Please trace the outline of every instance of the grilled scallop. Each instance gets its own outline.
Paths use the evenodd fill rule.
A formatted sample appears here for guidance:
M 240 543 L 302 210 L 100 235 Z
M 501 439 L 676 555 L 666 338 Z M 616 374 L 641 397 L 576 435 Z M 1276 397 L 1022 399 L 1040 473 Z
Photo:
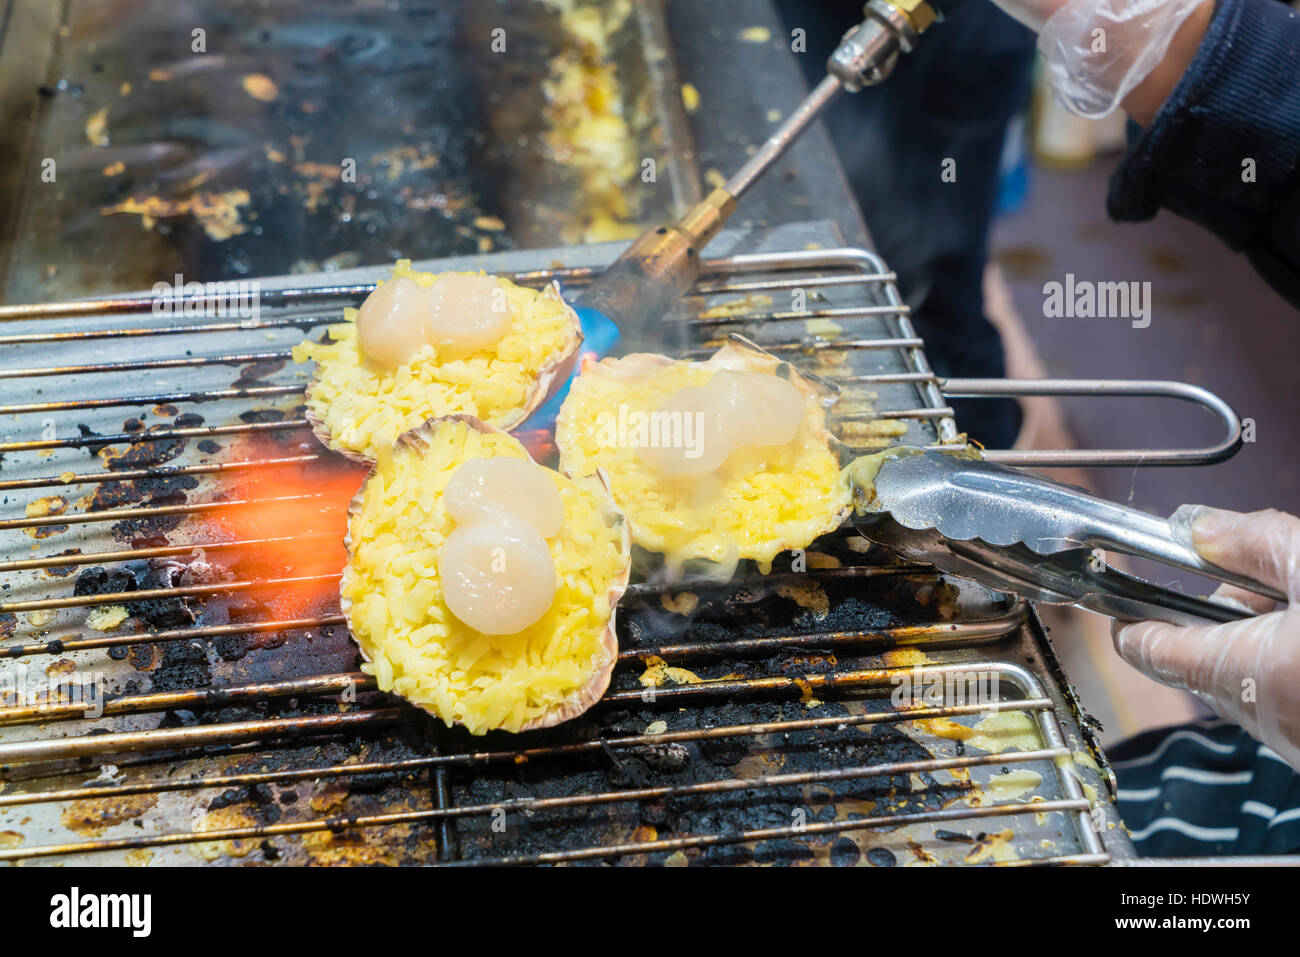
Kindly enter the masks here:
M 766 571 L 779 552 L 808 546 L 817 536 L 836 528 L 852 508 L 835 442 L 825 425 L 826 409 L 833 397 L 825 387 L 803 376 L 789 364 L 755 348 L 730 342 L 705 362 L 688 362 L 647 353 L 585 364 L 559 414 L 555 433 L 563 473 L 580 477 L 603 471 L 609 478 L 611 494 L 628 519 L 633 543 L 664 555 L 670 570 L 677 572 L 686 561 L 700 558 L 728 568 L 740 559 L 753 559 Z
M 356 461 L 374 462 L 379 450 L 389 448 L 399 435 L 434 417 L 463 412 L 507 431 L 517 426 L 569 377 L 582 339 L 578 318 L 553 284 L 540 291 L 518 286 L 509 280 L 479 273 L 423 273 L 412 270 L 408 260 L 398 260 L 392 278 L 379 284 L 358 309 L 345 310 L 345 322 L 329 327 L 327 342 L 302 342 L 293 351 L 295 361 L 317 363 L 307 393 L 307 417 L 317 438 L 326 446 Z
M 343 612 L 366 661 L 363 667 L 384 691 L 393 691 L 450 725 L 459 724 L 476 734 L 498 729 L 516 732 L 555 725 L 586 711 L 607 689 L 616 656 L 615 609 L 629 581 L 630 549 L 626 525 L 599 475 L 572 479 L 533 463 L 517 439 L 474 418 L 457 415 L 432 420 L 402 435 L 390 451 L 383 452 L 349 508 L 348 559 L 340 589 Z

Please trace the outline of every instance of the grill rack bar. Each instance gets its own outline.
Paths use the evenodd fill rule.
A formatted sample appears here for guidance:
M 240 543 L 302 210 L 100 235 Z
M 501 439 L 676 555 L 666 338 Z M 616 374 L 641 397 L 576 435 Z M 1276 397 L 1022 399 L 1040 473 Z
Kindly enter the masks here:
M 171 505 L 110 509 L 74 514 L 60 514 L 22 519 L 0 521 L 0 530 L 34 528 L 103 522 L 116 522 L 121 520 L 162 516 L 187 515 L 236 509 L 257 505 L 324 499 L 324 494 L 309 493 L 294 495 L 272 496 L 255 499 L 227 500 L 189 503 L 182 505 Z M 202 542 L 191 547 L 206 547 Z
M 18 706 L 0 707 L 0 727 L 91 717 L 97 708 L 105 716 L 212 707 L 248 700 L 369 692 L 377 689 L 373 678 L 359 671 L 227 686 L 109 696 L 101 700 L 58 700 Z M 886 627 L 850 632 L 794 633 L 739 640 L 722 645 L 704 642 L 621 649 L 615 657 L 619 665 L 626 665 L 655 657 L 666 660 L 683 661 L 709 657 L 758 655 L 792 647 L 841 647 L 864 644 L 903 646 L 928 638 L 972 644 L 1006 636 L 1024 623 L 1027 606 L 1021 603 L 1003 617 L 968 622 Z M 813 690 L 855 686 L 877 680 L 876 672 L 847 672 L 832 681 L 824 677 L 747 679 L 724 686 L 738 695 L 790 690 L 792 686 Z M 229 625 L 120 637 L 118 645 L 188 639 L 242 633 L 241 626 Z M 0 742 L 0 767 L 24 761 L 64 758 L 63 748 L 75 748 L 77 756 L 85 756 L 81 745 L 71 738 L 51 739 L 49 752 L 34 752 L 27 747 L 11 752 Z M 723 694 L 716 680 L 691 686 L 707 697 Z M 615 705 L 637 697 L 637 692 L 608 692 L 604 700 Z M 683 692 L 675 688 L 655 692 L 671 698 Z M 342 617 L 313 620 L 342 623 Z M 298 622 L 284 622 L 291 627 L 302 627 Z
M 96 594 L 4 603 L 0 605 L 0 613 L 14 613 L 78 607 L 87 607 L 159 599 L 195 597 L 227 592 L 239 592 L 288 585 L 313 584 L 339 579 L 341 574 L 322 574 L 280 578 L 237 581 L 210 584 L 184 585 L 163 588 Z
M 175 428 L 149 433 L 143 432 L 138 434 L 125 432 L 111 435 L 91 436 L 63 439 L 46 439 L 21 442 L 0 442 L 0 453 L 121 444 L 131 444 L 143 441 L 156 442 L 185 438 L 202 438 L 270 432 L 278 432 L 309 428 L 309 424 L 305 418 L 271 422 L 259 422 L 214 426 Z
M 18 857 L 0 849 L 0 862 L 83 853 L 287 835 L 433 821 L 514 811 L 518 813 L 647 800 L 665 800 L 701 794 L 753 791 L 832 781 L 1054 759 L 1069 755 L 1062 749 L 1044 749 L 1034 752 L 909 762 L 730 780 L 692 785 L 666 786 L 622 792 L 599 792 L 563 798 L 530 798 L 473 806 L 459 806 L 413 811 L 194 832 L 175 832 L 147 837 L 120 838 L 33 847 Z M 637 842 L 564 851 L 442 863 L 451 865 L 486 866 L 531 865 L 640 854 L 721 844 L 849 831 L 890 825 L 942 821 L 955 821 L 1053 811 L 1077 812 L 1089 808 L 1087 800 L 1070 799 L 1022 804 L 991 805 L 965 810 L 915 812 L 835 822 L 721 834 L 695 835 L 660 841 Z
M 325 456 L 318 454 L 303 455 L 253 460 L 180 466 L 161 465 L 153 468 L 87 473 L 69 473 L 67 477 L 51 476 L 32 479 L 0 480 L 0 491 L 7 491 L 38 488 L 55 488 L 74 485 L 132 481 L 143 478 L 150 479 L 205 475 L 261 468 L 311 464 L 324 460 Z
M 908 317 L 908 311 L 881 260 L 861 249 L 795 251 L 780 257 L 781 263 L 808 268 L 850 268 L 856 276 L 802 277 L 797 281 L 710 282 L 705 278 L 692 295 L 850 284 L 846 280 L 882 284 L 888 303 L 884 306 L 698 318 L 683 321 L 699 325 L 725 325 L 816 318 L 824 313 L 838 317 L 884 315 L 895 322 L 899 335 L 880 340 L 828 340 L 812 337 L 799 343 L 763 344 L 775 354 L 864 349 L 899 349 L 906 357 L 927 406 L 922 409 L 882 410 L 881 418 L 927 418 L 936 420 L 941 449 L 954 446 L 959 438 L 944 396 L 1106 395 L 1169 396 L 1198 404 L 1223 421 L 1228 435 L 1216 445 L 1190 449 L 1104 450 L 988 450 L 986 457 L 1005 464 L 1053 467 L 1211 464 L 1232 456 L 1241 444 L 1241 423 L 1229 406 L 1213 393 L 1187 384 L 1139 380 L 944 380 L 932 374 Z M 178 307 L 219 302 L 209 294 L 193 297 L 122 297 L 74 302 L 0 307 L 0 322 L 21 319 L 70 318 Z M 9 378 L 283 360 L 289 357 L 289 351 L 0 371 L 0 379 Z M 371 283 L 327 287 L 276 290 L 269 294 L 272 303 L 354 300 L 374 288 Z M 285 422 L 210 427 L 205 430 L 172 430 L 132 439 L 127 436 L 112 437 L 114 441 L 150 440 L 271 430 L 306 426 L 304 419 Z M 739 274 L 773 268 L 773 257 L 761 253 L 702 261 L 702 275 Z M 190 326 L 94 331 L 93 336 L 165 334 L 265 327 L 270 325 L 209 323 Z M 508 274 L 515 282 L 544 283 L 559 278 L 581 285 L 593 276 L 595 267 L 567 267 L 552 271 L 532 270 Z M 100 438 L 0 444 L 0 452 L 83 446 L 102 442 Z M 324 324 L 330 318 L 313 316 L 283 320 L 285 326 Z M 695 359 L 712 353 L 711 347 L 684 353 Z M 42 333 L 37 336 L 76 337 L 84 333 Z
M 196 392 L 178 392 L 157 394 L 146 396 L 122 396 L 106 398 L 69 400 L 18 405 L 0 405 L 0 415 L 95 409 L 120 406 L 155 405 L 191 402 L 210 402 L 232 399 L 283 396 L 303 393 L 303 389 L 298 385 L 284 386 L 266 386 Z
M 234 366 L 281 361 L 291 358 L 291 350 L 279 350 L 271 352 L 228 354 L 206 357 L 184 357 L 148 360 L 137 360 L 64 366 L 53 366 L 0 370 L 0 380 L 11 379 L 133 371 L 225 365 Z
M 852 632 L 815 632 L 735 640 L 726 648 L 739 651 L 764 649 L 774 651 L 787 647 L 851 645 L 884 638 L 899 646 L 923 641 L 937 644 L 952 641 L 973 643 L 1005 636 L 1025 621 L 1027 606 L 1021 601 L 1001 617 L 935 625 L 904 625 Z M 0 660 L 95 649 L 159 643 L 173 640 L 207 638 L 256 633 L 288 631 L 332 626 L 345 623 L 342 616 L 322 616 L 311 618 L 197 627 L 149 632 L 132 632 L 89 638 L 53 638 L 35 642 L 0 644 Z M 703 657 L 720 653 L 712 643 L 662 645 L 660 656 L 669 654 L 681 658 Z M 907 566 L 896 569 L 899 574 L 940 576 L 934 569 L 923 566 Z M 619 652 L 620 659 L 640 658 L 647 653 L 643 650 L 628 650 Z M 870 566 L 859 566 L 854 569 L 836 569 L 827 571 L 851 571 Z M 0 707 L 0 723 L 4 723 L 4 709 Z
M 5 603 L 0 603 L 0 613 L 25 612 L 63 608 L 109 605 L 153 599 L 196 597 L 282 585 L 314 584 L 338 579 L 340 575 L 335 573 L 173 586 L 166 588 L 113 592 Z M 854 576 L 875 576 L 889 574 L 933 573 L 933 569 L 926 566 L 901 564 L 888 566 L 856 566 L 851 568 L 827 570 Z M 200 549 L 218 549 L 224 546 L 237 545 L 243 546 L 267 544 L 278 539 L 262 539 L 248 542 L 206 543 L 168 548 L 169 553 L 177 548 L 181 554 L 191 554 Z M 93 561 L 106 561 L 105 555 L 117 555 L 123 553 L 92 553 L 65 557 Z M 28 560 L 29 566 L 44 567 L 48 563 L 42 560 Z M 643 590 L 633 587 L 625 594 L 632 599 Z M 0 658 L 4 657 L 4 646 L 0 644 Z M 287 497 L 283 500 L 299 500 L 300 497 Z M 137 552 L 131 556 L 139 559 L 142 555 Z M 278 501 L 282 499 L 264 499 L 263 501 Z M 244 506 L 247 502 L 231 503 Z M 141 550 L 147 554 L 156 550 Z
M 0 644 L 0 659 L 118 646 L 153 643 L 186 638 L 241 634 L 252 630 L 273 631 L 342 623 L 343 619 L 337 615 L 310 619 L 200 627 L 153 632 L 134 632 L 88 639 L 55 638 L 23 644 Z M 237 581 L 157 589 L 129 591 L 0 604 L 0 612 L 22 612 L 60 608 L 120 604 L 144 600 L 201 596 L 251 590 L 287 584 L 317 584 L 340 578 L 336 573 L 285 578 Z M 918 636 L 932 639 L 946 632 L 970 641 L 1002 635 L 1024 621 L 1026 606 L 1020 601 L 1006 615 L 992 619 L 931 626 L 902 626 L 858 633 L 841 633 L 840 642 L 851 642 L 855 634 L 868 635 L 885 634 L 902 643 Z M 901 564 L 882 566 L 858 566 L 822 570 L 823 579 L 878 577 L 882 575 L 926 575 L 938 579 L 942 576 L 930 566 Z M 834 634 L 818 632 L 778 637 L 739 639 L 728 648 L 776 648 L 816 639 L 834 640 Z M 647 593 L 657 596 L 672 590 L 630 587 L 623 600 L 633 601 Z M 144 553 L 192 554 L 198 546 L 177 546 L 172 548 L 139 550 Z M 98 553 L 68 557 L 105 561 L 107 556 L 124 555 L 140 558 L 140 553 Z M 685 654 L 688 648 L 698 657 L 708 645 L 663 646 Z M 767 584 L 774 585 L 794 576 L 778 573 L 767 576 Z M 269 539 L 252 542 L 221 543 L 229 545 L 246 546 L 279 540 Z M 619 654 L 637 658 L 646 652 L 630 651 Z M 213 550 L 219 546 L 210 544 L 200 547 Z M 0 707 L 0 724 L 5 710 Z
M 463 865 L 535 864 L 614 857 L 727 843 L 739 843 L 923 822 L 980 820 L 989 817 L 1062 811 L 1072 816 L 1086 851 L 1068 858 L 1073 863 L 1104 863 L 1109 860 L 1092 825 L 1091 806 L 1074 775 L 1060 766 L 1068 756 L 1052 706 L 1035 677 L 1021 666 L 1006 662 L 984 661 L 954 665 L 880 669 L 853 674 L 861 688 L 889 688 L 895 675 L 920 673 L 926 679 L 989 669 L 1008 679 L 1025 697 L 971 707 L 975 710 L 954 712 L 949 708 L 905 708 L 864 715 L 811 720 L 836 724 L 906 722 L 982 710 L 1023 711 L 1035 714 L 1043 747 L 1035 751 L 1004 752 L 915 762 L 894 762 L 850 768 L 832 768 L 792 774 L 726 779 L 695 785 L 668 786 L 540 799 L 529 798 L 476 806 L 457 806 L 379 815 L 328 818 L 282 824 L 118 838 L 0 850 L 0 861 L 310 832 L 384 826 L 494 813 L 498 807 L 523 811 L 551 807 L 568 807 L 723 791 L 748 791 L 858 777 L 889 776 L 925 771 L 1051 760 L 1066 795 L 1065 799 L 915 812 L 729 834 L 698 834 L 661 841 L 635 842 L 554 852 L 443 863 Z M 740 734 L 773 733 L 772 727 L 792 724 L 780 721 L 718 729 L 696 729 L 695 734 Z M 628 746 L 628 742 L 665 743 L 663 734 L 620 739 Z M 598 739 L 578 747 L 603 750 L 612 743 Z M 460 754 L 459 761 L 474 763 L 484 760 L 482 754 Z M 518 761 L 522 752 L 499 752 L 493 757 Z M 356 720 L 371 717 L 364 713 L 348 713 Z M 660 691 L 655 701 L 668 699 L 668 693 Z M 203 729 L 166 729 L 187 732 Z M 313 719 L 287 719 L 307 723 Z
M 828 287 L 839 286 L 872 285 L 880 288 L 893 308 L 887 309 L 877 306 L 848 311 L 858 315 L 883 317 L 895 334 L 888 340 L 865 340 L 884 344 L 867 348 L 873 351 L 895 348 L 905 357 L 908 372 L 852 377 L 857 385 L 908 383 L 916 385 L 926 408 L 884 410 L 884 414 L 897 418 L 922 419 L 934 422 L 941 439 L 940 445 L 955 444 L 956 432 L 943 397 L 940 380 L 927 367 L 921 347 L 921 341 L 911 330 L 906 311 L 893 286 L 893 276 L 868 255 L 849 250 L 778 257 L 782 264 L 779 268 L 787 268 L 785 264 L 792 263 L 798 268 L 850 269 L 851 275 L 808 276 L 797 279 L 765 276 L 752 282 L 734 277 L 749 273 L 774 269 L 774 256 L 744 256 L 714 261 L 705 267 L 717 273 L 730 273 L 731 277 L 721 282 L 705 278 L 690 295 L 694 297 L 727 293 L 749 293 L 823 285 Z M 243 743 L 253 745 L 276 740 L 291 740 L 296 737 L 335 734 L 345 726 L 335 721 L 335 715 L 288 719 L 273 719 L 263 722 L 241 722 L 219 727 L 209 733 L 197 735 L 186 733 L 160 737 L 154 732 L 126 732 L 114 742 L 109 735 L 88 736 L 84 739 L 72 739 L 92 746 L 80 756 L 92 757 L 101 752 L 93 750 L 94 746 L 122 747 L 129 752 L 150 752 Z M 19 370 L 0 370 L 0 379 L 8 378 L 17 379 L 48 375 L 62 375 L 80 371 L 113 373 L 124 371 L 201 366 L 276 363 L 289 357 L 287 350 L 179 359 L 144 360 L 121 363 L 104 363 L 80 367 L 72 366 Z M 0 646 L 0 658 L 23 656 L 11 652 L 20 647 L 30 654 L 54 653 L 55 648 L 74 650 L 79 648 L 110 647 L 115 643 L 133 643 L 204 637 L 201 629 L 178 629 L 168 637 L 162 632 L 152 634 L 107 636 L 87 639 L 71 639 L 66 642 L 53 641 L 18 645 Z M 306 304 L 353 301 L 373 288 L 371 284 L 356 284 L 348 286 L 341 285 L 324 290 L 290 290 L 287 294 L 276 292 L 282 304 Z M 220 466 L 201 465 L 189 473 L 170 471 L 165 467 L 117 473 L 112 471 L 74 475 L 71 482 L 64 482 L 62 476 L 47 484 L 55 488 L 68 484 L 87 484 L 126 478 L 135 473 L 145 478 L 172 474 L 211 474 L 202 470 L 210 468 L 214 472 L 225 470 Z M 777 681 L 756 683 L 747 693 L 790 696 L 803 693 L 805 687 L 826 691 L 846 690 L 848 686 L 839 678 L 819 677 L 816 682 Z M 413 715 L 408 709 L 379 709 L 348 712 L 348 728 L 376 729 L 408 719 Z M 139 400 L 140 404 L 167 402 L 205 402 L 205 395 L 200 393 L 178 393 L 173 391 L 158 395 L 127 395 L 94 400 L 100 408 L 129 404 L 127 400 Z M 233 626 L 218 626 L 227 629 L 226 634 L 246 633 L 257 630 L 275 631 L 280 626 L 308 627 L 341 622 L 337 617 L 316 619 L 297 619 L 282 623 L 262 623 Z M 706 689 L 692 690 L 698 686 L 656 690 L 656 699 L 666 705 L 687 703 L 707 697 Z M 83 442 L 72 442 L 71 446 L 88 445 L 97 446 L 116 440 L 138 443 L 144 441 L 162 441 L 168 437 L 165 431 L 152 434 L 124 434 L 120 436 L 94 436 Z M 666 646 L 661 650 L 676 660 L 711 653 L 726 653 L 726 649 L 713 649 L 698 644 Z M 49 411 L 68 411 L 72 409 L 52 408 L 62 403 L 26 403 L 17 414 L 33 415 Z M 125 300 L 112 300 L 116 305 L 109 310 L 124 313 L 151 307 L 155 299 L 148 297 L 135 300 L 133 307 L 124 305 Z M 558 273 L 538 270 L 515 275 L 517 281 L 545 283 Z M 745 688 L 734 681 L 719 683 L 707 690 L 716 695 L 746 693 Z M 726 327 L 734 323 L 743 326 L 746 320 L 742 317 L 711 317 L 703 327 Z M 40 489 L 45 486 L 29 478 L 8 482 L 0 481 L 0 488 Z M 580 283 L 590 276 L 594 269 L 559 270 L 560 277 Z M 283 422 L 254 423 L 267 431 L 280 432 L 303 423 Z M 799 350 L 829 352 L 825 343 L 814 338 L 799 344 Z M 1077 807 L 1075 801 L 1087 806 L 1076 784 L 1074 797 L 1069 796 L 1069 782 L 1061 785 L 1067 794 L 1066 802 L 1068 809 Z M 980 640 L 971 628 L 964 628 L 949 636 L 953 641 Z M 699 835 L 687 839 L 692 842 L 681 846 L 705 846 L 718 840 L 715 835 Z M 608 699 L 614 704 L 640 699 L 637 692 L 621 692 Z M 1085 854 L 1062 856 L 1061 861 L 1096 863 L 1096 859 Z M 251 388 L 285 390 L 277 394 L 291 397 L 298 389 L 288 386 L 255 386 Z M 828 635 L 807 635 L 807 643 L 812 646 L 829 644 Z M 175 437 L 194 437 L 216 434 L 218 426 L 197 430 L 193 436 L 175 436 L 176 430 L 170 430 Z M 1006 633 L 1002 626 L 983 625 L 988 637 Z M 818 316 L 823 310 L 812 310 L 799 316 L 803 319 L 830 318 L 830 314 Z M 601 857 L 610 856 L 611 848 L 587 849 L 590 856 Z M 623 656 L 625 663 L 647 653 L 647 649 L 636 649 Z M 30 318 L 32 315 L 6 315 L 4 307 L 0 307 L 0 320 Z M 922 629 L 911 636 L 914 640 L 930 640 L 935 637 Z M 256 468 L 268 463 L 253 461 L 244 463 L 228 463 L 243 468 Z M 889 637 L 897 643 L 905 644 L 909 637 L 901 631 Z M 1049 729 L 1056 721 L 1047 698 L 1041 697 L 1035 700 L 1047 701 L 1049 705 L 1047 711 Z M 53 303 L 46 311 L 49 318 L 63 315 Z M 141 592 L 122 594 L 119 599 L 131 600 L 143 597 Z M 1007 813 L 1028 813 L 1041 811 L 1044 807 L 1040 802 L 1028 810 Z M 901 823 L 912 823 L 920 819 L 912 815 L 900 815 Z M 897 720 L 912 720 L 926 716 L 922 712 L 912 712 L 906 717 Z M 239 396 L 243 398 L 270 397 L 270 391 Z M 23 560 L 25 568 L 43 567 L 34 559 Z M 205 832 L 194 840 L 213 840 L 216 832 Z M 1101 844 L 1084 840 L 1084 850 L 1099 848 Z M 235 425 L 231 434 L 257 430 Z M 793 644 L 804 641 L 805 635 L 788 636 Z M 123 516 L 104 512 L 104 520 L 116 520 Z M 97 557 L 92 553 L 68 564 L 82 564 L 82 558 L 93 560 Z M 773 647 L 770 641 L 765 645 L 755 644 L 749 651 Z M 1002 710 L 1023 710 L 1029 705 L 1017 701 L 1018 708 L 1007 707 Z M 642 853 L 655 848 L 648 845 L 640 850 L 633 850 L 627 853 Z M 185 732 L 204 729 L 181 728 L 162 730 Z M 80 316 L 91 318 L 97 313 L 86 309 Z M 781 322 L 795 317 L 774 313 Z M 649 598 L 659 593 L 647 588 L 644 597 Z M 444 787 L 441 805 L 449 803 Z M 445 773 L 446 765 L 433 767 L 440 773 Z M 167 590 L 167 597 L 175 597 L 178 593 L 174 590 Z M 305 324 L 311 316 L 298 319 L 296 323 Z M 336 829 L 337 823 L 324 825 L 324 829 Z M 440 820 L 445 824 L 452 819 L 444 814 Z M 846 640 L 859 640 L 859 636 L 847 635 Z M 333 676 L 317 676 L 326 683 Z M 978 816 L 958 814 L 955 819 Z M 223 728 L 234 733 L 228 736 L 221 733 Z M 853 823 L 864 827 L 880 825 Z M 862 672 L 879 676 L 882 672 Z M 918 574 L 916 570 L 909 570 L 908 574 Z M 185 303 L 183 297 L 176 302 Z M 269 693 L 275 689 L 262 689 Z M 979 667 L 975 664 L 963 667 Z M 143 557 L 137 552 L 134 557 Z
M 44 654 L 63 654 L 69 652 L 143 644 L 152 644 L 175 640 L 201 639 L 255 633 L 272 633 L 345 624 L 342 614 L 309 618 L 251 622 L 229 625 L 205 626 L 147 632 L 107 635 L 96 638 L 52 638 L 41 641 L 0 645 L 0 659 L 13 659 Z
M 504 751 L 463 752 L 392 761 L 307 767 L 289 770 L 212 776 L 134 784 L 89 786 L 0 796 L 0 808 L 92 798 L 117 797 L 177 790 L 217 789 L 264 783 L 285 783 L 315 778 L 404 773 L 446 766 L 474 766 L 589 754 L 626 748 L 721 739 L 729 737 L 877 724 L 897 719 L 887 714 L 867 714 L 801 719 L 623 736 Z M 909 721 L 1052 707 L 1049 698 L 923 708 L 909 712 Z
M 297 536 L 280 536 L 258 539 L 209 542 L 197 545 L 158 546 L 145 548 L 51 556 L 0 562 L 0 572 L 53 568 L 69 568 L 95 564 L 121 562 L 153 558 L 185 556 L 191 557 L 200 551 L 223 551 L 322 538 L 324 534 L 305 533 Z M 132 593 L 118 593 L 125 596 Z
M 387 708 L 341 712 L 337 714 L 229 722 L 218 725 L 160 728 L 143 731 L 124 731 L 78 737 L 12 742 L 0 745 L 0 768 L 26 763 L 63 760 L 133 752 L 164 751 L 248 742 L 262 742 L 309 735 L 335 733 L 364 726 L 410 722 L 414 716 L 408 708 Z

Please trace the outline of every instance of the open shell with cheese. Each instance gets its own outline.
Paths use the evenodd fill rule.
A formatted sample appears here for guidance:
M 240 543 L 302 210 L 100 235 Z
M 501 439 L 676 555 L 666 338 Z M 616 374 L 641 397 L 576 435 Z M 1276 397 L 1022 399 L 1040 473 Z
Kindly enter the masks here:
M 371 462 L 401 434 L 431 418 L 457 413 L 471 415 L 506 431 L 519 425 L 569 378 L 582 340 L 579 320 L 554 283 L 540 290 L 519 286 L 507 279 L 474 272 L 425 273 L 413 270 L 408 260 L 399 260 L 390 280 L 382 281 L 359 308 L 345 310 L 345 322 L 329 326 L 326 342 L 302 342 L 292 351 L 295 361 L 317 363 L 307 390 L 307 418 L 321 443 L 355 461 Z
M 363 670 L 374 675 L 381 690 L 394 692 L 450 725 L 459 724 L 476 734 L 499 729 L 515 732 L 552 726 L 584 712 L 606 691 L 616 658 L 615 609 L 629 582 L 630 554 L 627 527 L 599 474 L 574 479 L 534 464 L 517 439 L 468 415 L 437 418 L 401 435 L 390 451 L 382 452 L 349 509 L 348 560 L 339 589 L 344 615 L 365 659 Z M 494 590 L 486 563 L 499 556 L 502 574 L 516 576 L 503 590 Z M 521 602 L 511 602 L 511 587 L 531 589 Z M 537 603 L 536 588 L 553 588 Z M 488 473 L 505 486 L 482 483 Z
M 733 341 L 702 363 L 651 354 L 636 354 L 584 364 L 557 418 L 556 435 L 561 471 L 574 477 L 606 472 L 614 500 L 627 516 L 634 544 L 664 555 L 670 571 L 679 571 L 686 562 L 701 559 L 728 569 L 741 559 L 752 559 L 766 571 L 778 553 L 807 546 L 818 536 L 836 528 L 852 509 L 848 489 L 842 479 L 838 444 L 826 427 L 827 408 L 835 396 L 827 386 L 759 348 Z

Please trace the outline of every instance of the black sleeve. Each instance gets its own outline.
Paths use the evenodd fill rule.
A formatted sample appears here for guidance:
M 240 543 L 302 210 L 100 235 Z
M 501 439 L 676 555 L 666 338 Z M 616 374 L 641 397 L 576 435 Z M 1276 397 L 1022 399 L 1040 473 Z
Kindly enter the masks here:
M 1107 205 L 1110 216 L 1117 221 L 1144 221 L 1163 208 L 1208 228 L 1233 249 L 1244 253 L 1264 279 L 1295 306 L 1300 304 L 1300 16 L 1278 0 L 1220 0 L 1212 22 L 1188 70 L 1154 120 L 1130 146 L 1111 181 Z

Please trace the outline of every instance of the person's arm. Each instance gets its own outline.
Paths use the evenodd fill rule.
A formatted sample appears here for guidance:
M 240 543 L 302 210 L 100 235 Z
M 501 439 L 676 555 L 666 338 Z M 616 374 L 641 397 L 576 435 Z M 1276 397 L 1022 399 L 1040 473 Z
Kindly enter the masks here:
M 1187 59 L 1187 45 L 1173 45 L 1166 63 L 1123 101 L 1126 111 L 1145 127 L 1129 147 L 1110 184 L 1106 209 L 1117 221 L 1144 221 L 1163 207 L 1212 231 L 1234 249 L 1245 253 L 1262 278 L 1300 309 L 1300 16 L 1278 0 L 1219 0 L 1199 43 Z
M 1144 127 L 1150 126 L 1157 113 L 1168 99 L 1190 66 L 1205 36 L 1215 11 L 1214 3 L 1202 3 L 1194 9 L 1175 33 L 1165 56 L 1150 74 L 1135 87 L 1121 102 L 1125 113 L 1136 122 Z
M 1102 116 L 1120 104 L 1143 129 L 1130 145 L 1111 181 L 1106 209 L 1117 221 L 1144 221 L 1163 207 L 1212 231 L 1233 249 L 1244 252 L 1264 279 L 1293 304 L 1300 308 L 1300 16 L 1277 0 L 994 0 L 1004 10 L 1037 31 L 1049 79 L 1062 105 L 1081 115 Z

